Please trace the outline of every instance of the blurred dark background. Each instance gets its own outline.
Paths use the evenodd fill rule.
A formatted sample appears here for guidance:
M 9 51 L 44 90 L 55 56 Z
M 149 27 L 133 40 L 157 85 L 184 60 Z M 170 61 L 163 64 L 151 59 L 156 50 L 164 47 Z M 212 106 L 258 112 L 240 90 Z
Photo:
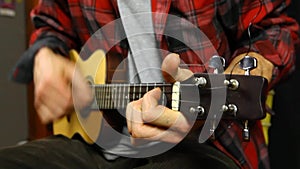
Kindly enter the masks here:
M 296 62 L 296 70 L 291 75 L 275 88 L 275 92 L 273 105 L 273 109 L 275 113 L 275 116 L 272 116 L 271 121 L 272 125 L 269 129 L 269 148 L 271 164 L 271 169 L 300 169 L 300 108 L 297 107 L 300 106 L 300 65 L 300 50 L 298 45 L 298 48 Z M 292 0 L 292 4 L 288 10 L 288 14 L 296 19 L 300 23 L 300 0 Z

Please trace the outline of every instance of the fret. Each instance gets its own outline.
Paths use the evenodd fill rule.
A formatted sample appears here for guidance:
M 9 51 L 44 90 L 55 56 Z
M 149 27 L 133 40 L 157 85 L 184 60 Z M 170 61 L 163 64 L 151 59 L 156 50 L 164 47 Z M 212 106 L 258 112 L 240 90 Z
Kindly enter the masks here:
M 111 109 L 116 107 L 117 98 L 116 95 L 117 93 L 115 84 L 113 84 L 111 90 L 112 90 L 112 94 L 111 107 L 110 106 Z
M 133 83 L 133 98 L 132 96 L 133 99 L 131 100 L 135 100 L 135 83 Z
M 103 87 L 98 87 L 94 90 L 98 90 L 99 92 L 99 98 L 96 98 L 98 105 L 96 105 L 100 108 L 102 108 L 104 104 L 104 99 L 105 101 L 104 96 L 105 96 Z
M 109 102 L 108 101 L 110 100 L 109 91 L 109 86 L 107 86 L 109 85 L 105 86 L 105 96 L 106 96 L 104 108 L 107 109 L 108 109 L 109 105 Z
M 110 98 L 109 93 L 109 86 L 107 86 L 109 85 L 105 86 L 105 95 L 106 97 L 104 107 L 106 109 L 108 109 L 109 105 L 109 102 L 108 102 Z
M 104 92 L 100 95 L 102 95 L 102 103 L 101 108 L 104 108 L 106 103 L 105 104 L 106 96 L 105 86 L 102 86 L 102 92 Z
M 120 85 L 117 85 L 116 88 L 116 97 L 115 101 L 116 99 L 115 107 L 118 108 L 120 107 L 120 93 L 119 88 L 120 90 Z
M 161 97 L 162 103 L 162 105 L 165 105 L 165 94 L 166 96 L 165 90 L 165 86 L 162 86 L 162 94 L 161 95 L 162 99 Z
M 149 84 L 147 82 L 146 87 L 146 92 L 150 91 L 149 90 Z
M 106 99 L 107 96 L 105 88 L 106 89 L 105 87 L 107 86 L 103 86 L 102 89 L 103 93 L 102 94 L 102 100 L 103 104 L 100 106 L 103 108 L 105 108 L 106 101 L 107 97 Z
M 116 108 L 117 106 L 117 86 L 115 85 L 113 85 L 112 91 L 113 93 L 112 106 L 111 108 Z
M 100 108 L 100 106 L 104 104 L 103 101 L 104 100 L 103 97 L 104 96 L 103 92 L 103 88 L 98 87 L 94 86 L 96 92 L 97 91 L 98 92 L 97 96 L 98 94 L 98 97 L 96 97 L 97 107 Z
M 98 108 L 99 110 L 100 105 L 103 105 L 103 99 L 104 101 L 103 97 L 103 93 L 102 95 L 103 91 L 102 90 L 104 89 L 100 88 L 100 90 L 95 89 L 97 92 L 97 96 L 99 97 L 96 97 L 97 103 Z M 100 100 L 97 99 L 98 98 L 100 98 Z
M 119 87 L 117 87 L 118 91 L 117 89 L 118 93 L 118 97 L 117 95 L 118 99 L 117 98 L 118 102 L 117 100 L 117 106 L 115 107 L 120 108 L 121 106 L 121 97 L 122 85 L 119 85 Z
M 115 97 L 115 91 L 114 84 L 112 84 L 110 88 L 111 99 L 110 100 L 110 107 L 108 108 L 112 109 L 114 107 Z
M 142 84 L 139 84 L 139 93 L 138 96 L 139 94 L 139 99 L 142 98 Z
M 109 100 L 109 107 L 107 108 L 111 109 L 113 106 L 114 97 L 113 99 L 114 95 L 113 90 L 113 85 L 112 84 L 108 86 L 110 87 L 108 88 L 109 90 L 110 99 Z
M 122 96 L 124 96 L 123 90 L 124 86 L 124 85 L 121 84 L 119 88 L 119 94 L 118 98 L 119 96 L 118 103 L 118 107 L 121 108 L 122 108 L 122 104 L 123 106 L 122 101 L 124 100 Z
M 125 106 L 124 102 L 125 104 L 126 95 L 125 90 L 126 92 L 125 88 L 125 84 L 123 84 L 122 87 L 123 87 L 122 90 L 122 94 L 120 96 L 121 102 L 121 106 L 120 104 L 121 108 L 122 108 L 126 107 Z
M 111 85 L 107 85 L 106 89 L 107 87 L 107 97 L 108 95 L 107 101 L 106 99 L 107 104 L 106 108 L 109 109 L 110 109 L 111 102 L 112 98 L 111 91 Z
M 128 91 L 127 96 L 126 94 L 127 100 L 126 105 L 128 105 L 130 101 L 130 85 L 128 85 Z
M 106 96 L 105 89 L 105 87 L 104 89 L 105 86 L 101 88 L 102 90 L 101 97 L 102 101 L 101 99 L 102 104 L 98 106 L 101 106 L 102 109 L 103 107 L 105 104 L 106 97 L 105 99 Z
M 96 91 L 98 91 L 98 95 L 100 99 L 101 100 L 97 99 L 97 105 L 99 108 L 101 104 L 102 106 L 104 104 L 103 100 L 104 102 L 104 97 L 103 99 L 104 95 L 103 92 L 104 94 L 103 88 L 99 88 L 101 89 Z
M 113 97 L 111 105 L 111 109 L 118 107 L 117 106 L 117 94 L 118 96 L 117 90 L 117 86 L 115 85 L 113 85 L 112 91 Z

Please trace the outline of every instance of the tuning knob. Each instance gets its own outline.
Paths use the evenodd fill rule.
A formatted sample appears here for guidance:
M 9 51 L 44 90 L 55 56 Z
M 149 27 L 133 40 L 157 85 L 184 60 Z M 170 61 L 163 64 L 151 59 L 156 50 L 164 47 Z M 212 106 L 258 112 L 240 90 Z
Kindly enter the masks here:
M 214 72 L 212 73 L 216 74 L 223 73 L 225 65 L 225 59 L 223 57 L 216 55 L 212 56 L 212 57 L 209 62 L 209 67 L 213 69 L 214 69 Z
M 239 63 L 241 69 L 245 70 L 245 75 L 250 75 L 250 70 L 251 70 L 257 67 L 257 59 L 253 57 L 247 55 L 240 61 L 240 65 Z
M 201 117 L 202 116 L 205 114 L 205 110 L 204 107 L 200 106 L 195 107 L 197 108 L 193 107 L 190 107 L 190 113 L 195 114 L 196 114 Z
M 248 120 L 247 119 L 244 123 L 243 131 L 242 132 L 243 140 L 246 141 L 250 141 L 250 132 L 248 124 Z
M 196 87 L 197 86 L 202 87 L 206 86 L 207 82 L 206 78 L 204 77 L 198 77 L 194 79 Z
M 231 79 L 229 80 L 225 79 L 224 81 L 224 85 L 228 87 L 229 89 L 233 90 L 237 90 L 239 87 L 239 82 L 235 79 Z

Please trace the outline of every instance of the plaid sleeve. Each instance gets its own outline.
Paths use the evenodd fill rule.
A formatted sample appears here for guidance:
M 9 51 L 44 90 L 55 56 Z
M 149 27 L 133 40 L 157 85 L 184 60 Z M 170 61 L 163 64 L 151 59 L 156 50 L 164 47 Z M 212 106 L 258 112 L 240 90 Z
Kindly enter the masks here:
M 61 40 L 63 42 L 70 48 L 76 48 L 77 44 L 76 42 L 77 36 L 73 28 L 72 21 L 70 14 L 67 0 L 40 0 L 38 5 L 31 11 L 31 15 L 32 21 L 36 29 L 31 35 L 30 44 L 34 43 L 38 39 L 41 37 L 54 36 Z M 67 51 L 61 51 L 61 53 L 67 53 Z
M 33 63 L 35 55 L 39 49 L 46 46 L 50 48 L 55 52 L 62 54 L 63 56 L 67 56 L 69 49 L 74 48 L 76 49 L 76 35 L 73 30 L 71 19 L 68 9 L 69 9 L 68 4 L 66 0 L 40 0 L 39 3 L 30 13 L 32 20 L 35 29 L 31 36 L 30 43 L 30 47 L 23 54 L 16 64 L 11 73 L 10 78 L 14 81 L 21 83 L 28 83 L 32 80 L 33 74 Z
M 265 1 L 257 0 L 245 0 L 240 8 L 237 28 L 236 33 L 237 31 L 237 40 L 242 46 L 237 47 L 234 53 L 235 56 L 242 53 L 247 52 L 249 47 L 249 39 L 248 28 L 250 25 L 250 32 L 252 44 L 251 43 L 250 50 L 253 51 L 258 52 L 273 63 L 275 67 L 273 74 L 273 79 L 270 85 L 271 88 L 280 79 L 291 71 L 293 70 L 294 63 L 295 59 L 295 45 L 298 41 L 298 36 L 299 27 L 294 19 L 287 16 L 284 12 L 287 7 L 290 3 L 290 0 L 263 0 Z

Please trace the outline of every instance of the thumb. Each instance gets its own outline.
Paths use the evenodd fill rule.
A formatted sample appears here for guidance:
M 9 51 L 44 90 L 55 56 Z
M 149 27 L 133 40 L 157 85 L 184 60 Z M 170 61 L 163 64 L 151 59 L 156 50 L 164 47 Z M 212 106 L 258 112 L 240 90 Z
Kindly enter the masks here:
M 172 83 L 176 81 L 183 81 L 193 76 L 193 72 L 192 71 L 188 69 L 184 69 L 179 67 L 180 63 L 180 58 L 178 54 L 172 53 L 170 55 L 169 53 L 163 61 L 162 66 L 162 73 L 166 82 Z

